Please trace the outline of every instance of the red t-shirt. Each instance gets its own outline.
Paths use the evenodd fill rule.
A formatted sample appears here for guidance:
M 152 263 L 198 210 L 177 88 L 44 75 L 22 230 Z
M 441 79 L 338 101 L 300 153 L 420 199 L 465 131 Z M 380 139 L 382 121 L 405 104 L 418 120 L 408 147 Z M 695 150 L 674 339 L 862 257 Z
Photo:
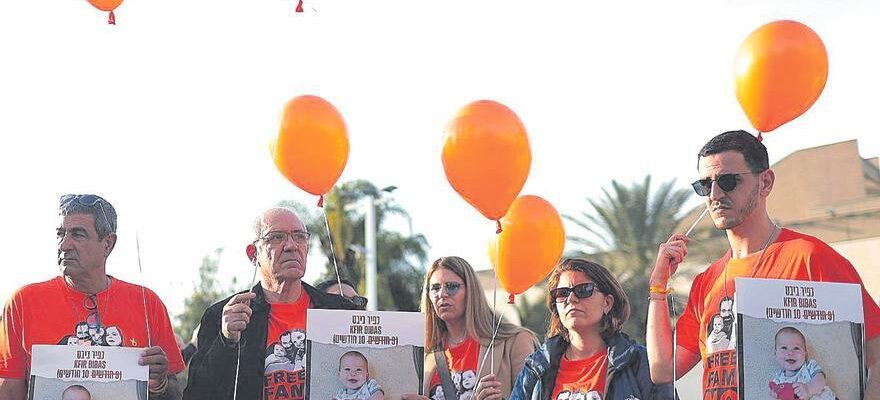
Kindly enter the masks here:
M 299 299 L 294 303 L 272 303 L 269 317 L 269 323 L 265 357 L 265 371 L 264 400 L 299 399 L 304 399 L 305 370 L 306 322 L 307 310 L 311 305 L 310 298 L 304 289 Z
M 68 287 L 62 276 L 50 280 L 28 285 L 15 292 L 7 302 L 0 325 L 0 377 L 12 379 L 27 379 L 30 370 L 32 346 L 36 344 L 55 344 L 106 346 L 147 347 L 151 344 L 147 337 L 147 317 L 144 312 L 145 299 L 153 346 L 161 346 L 168 357 L 168 374 L 175 374 L 184 370 L 185 366 L 173 332 L 165 306 L 153 291 L 146 289 L 142 292 L 142 287 L 113 278 L 108 288 L 96 294 L 94 305 L 85 294 Z M 95 308 L 96 313 L 86 307 Z
M 765 249 L 763 256 L 758 252 L 742 259 L 732 259 L 730 251 L 694 279 L 686 308 L 676 324 L 677 344 L 695 353 L 700 352 L 704 368 L 703 381 L 703 399 L 737 399 L 737 363 L 735 318 L 732 313 L 736 277 L 745 277 L 802 280 L 824 282 L 856 283 L 862 285 L 861 279 L 851 263 L 819 239 L 783 228 L 776 241 Z M 880 308 L 862 286 L 866 336 L 869 340 L 880 335 Z M 759 259 L 761 265 L 755 265 Z
M 562 357 L 551 399 L 560 400 L 601 400 L 605 398 L 605 389 L 607 374 L 607 349 L 585 359 L 572 361 Z
M 473 392 L 477 382 L 477 371 L 479 360 L 479 354 L 480 344 L 474 339 L 469 337 L 458 345 L 454 347 L 445 350 L 447 361 L 449 365 L 450 374 L 459 398 L 473 398 Z M 431 400 L 445 400 L 445 397 L 439 375 L 439 372 L 435 372 L 431 379 L 431 383 L 428 396 Z M 437 368 L 444 367 L 438 365 Z

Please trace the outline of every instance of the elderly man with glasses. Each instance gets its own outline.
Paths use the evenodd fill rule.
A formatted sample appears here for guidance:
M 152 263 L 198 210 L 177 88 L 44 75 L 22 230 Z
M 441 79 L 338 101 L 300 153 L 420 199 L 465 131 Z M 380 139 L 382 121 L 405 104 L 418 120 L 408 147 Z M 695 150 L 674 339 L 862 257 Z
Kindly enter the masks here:
M 303 399 L 305 391 L 305 372 L 302 357 L 297 360 L 300 349 L 296 344 L 304 342 L 306 329 L 306 311 L 310 308 L 355 309 L 355 305 L 343 296 L 326 294 L 301 281 L 306 269 L 310 235 L 302 221 L 292 210 L 285 208 L 273 208 L 264 212 L 256 221 L 254 227 L 255 240 L 246 247 L 247 256 L 259 273 L 260 281 L 249 291 L 238 293 L 211 306 L 202 317 L 197 348 L 190 365 L 188 386 L 184 397 L 189 400 L 258 399 Z M 289 343 L 295 346 L 283 346 L 287 361 L 279 364 L 275 356 L 276 344 Z M 272 363 L 271 371 L 265 368 Z
M 654 383 L 667 383 L 683 375 L 699 362 L 703 362 L 704 372 L 702 381 L 704 397 L 737 400 L 737 379 L 717 379 L 738 376 L 736 339 L 732 337 L 726 347 L 707 346 L 713 327 L 713 317 L 717 315 L 732 321 L 735 336 L 737 320 L 732 315 L 736 277 L 745 277 L 855 283 L 862 285 L 868 363 L 872 363 L 866 399 L 880 399 L 880 310 L 865 290 L 861 280 L 851 263 L 819 239 L 777 225 L 768 215 L 767 202 L 776 178 L 769 166 L 767 150 L 761 142 L 745 131 L 729 131 L 714 137 L 703 147 L 698 156 L 700 179 L 692 184 L 697 194 L 706 197 L 706 206 L 715 226 L 726 232 L 730 249 L 694 279 L 685 310 L 677 322 L 676 343 L 673 343 L 667 299 L 667 282 L 687 254 L 688 236 L 676 233 L 660 246 L 650 280 L 647 337 L 651 376 Z M 673 363 L 673 346 L 676 346 L 676 356 Z
M 139 363 L 149 366 L 149 399 L 181 399 L 181 394 L 175 375 L 185 368 L 176 344 L 166 308 L 156 294 L 150 290 L 115 278 L 106 274 L 106 261 L 116 245 L 117 215 L 113 205 L 97 195 L 63 195 L 60 200 L 59 210 L 60 222 L 56 231 L 57 241 L 57 254 L 61 275 L 48 281 L 31 284 L 17 290 L 6 305 L 0 325 L 0 400 L 22 400 L 27 398 L 31 350 L 34 344 L 68 344 L 74 339 L 77 345 L 108 346 L 105 338 L 106 328 L 112 326 L 122 342 L 118 343 L 115 335 L 111 341 L 116 345 L 131 347 L 145 347 Z

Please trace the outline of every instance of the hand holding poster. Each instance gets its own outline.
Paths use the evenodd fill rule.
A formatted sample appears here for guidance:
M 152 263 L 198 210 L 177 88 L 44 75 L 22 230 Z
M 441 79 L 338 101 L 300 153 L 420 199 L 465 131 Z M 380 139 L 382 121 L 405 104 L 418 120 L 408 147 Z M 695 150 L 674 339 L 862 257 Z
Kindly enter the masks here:
M 737 278 L 736 311 L 738 321 L 738 357 L 742 362 L 739 372 L 739 385 L 740 399 L 810 399 L 821 400 L 838 398 L 842 400 L 863 398 L 866 384 L 866 366 L 864 358 L 864 318 L 860 286 L 856 284 L 766 279 Z
M 308 309 L 306 362 L 307 380 L 306 398 L 318 400 L 377 399 L 399 399 L 403 393 L 421 393 L 423 385 L 424 335 L 424 314 L 413 312 L 381 312 Z
M 147 399 L 147 382 L 149 378 L 149 367 L 137 364 L 143 348 L 118 347 L 33 345 L 31 378 L 32 389 L 29 394 L 29 399 L 82 399 L 92 400 L 115 399 Z

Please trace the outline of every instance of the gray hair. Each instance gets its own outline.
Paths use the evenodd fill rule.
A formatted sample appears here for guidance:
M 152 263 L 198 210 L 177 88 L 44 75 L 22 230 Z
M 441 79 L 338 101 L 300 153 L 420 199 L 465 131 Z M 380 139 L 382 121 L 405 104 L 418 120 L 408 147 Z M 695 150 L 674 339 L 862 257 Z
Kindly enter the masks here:
M 280 206 L 276 206 L 268 209 L 259 215 L 255 220 L 253 225 L 255 237 L 255 241 L 260 239 L 264 235 L 263 228 L 263 224 L 266 219 L 266 216 L 271 213 L 287 213 L 292 215 L 296 217 L 302 221 L 299 217 L 294 210 L 288 207 Z M 303 225 L 305 224 L 303 221 Z
M 94 216 L 95 226 L 95 230 L 99 239 L 105 239 L 109 234 L 117 232 L 117 214 L 114 207 L 108 201 L 101 197 L 96 195 L 77 195 L 69 194 L 61 196 L 59 204 L 59 215 L 63 217 L 70 215 L 81 214 L 86 214 Z M 82 199 L 89 196 L 93 196 L 96 200 L 94 204 L 88 205 L 83 203 Z

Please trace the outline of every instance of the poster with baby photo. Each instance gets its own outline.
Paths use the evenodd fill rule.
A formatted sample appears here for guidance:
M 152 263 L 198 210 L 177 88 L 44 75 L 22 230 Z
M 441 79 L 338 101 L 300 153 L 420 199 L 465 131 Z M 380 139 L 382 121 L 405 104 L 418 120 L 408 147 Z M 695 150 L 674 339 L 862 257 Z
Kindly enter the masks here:
M 32 350 L 32 365 L 28 400 L 147 400 L 147 384 L 149 376 L 149 368 L 138 364 L 142 348 L 56 345 L 33 345 Z
M 864 319 L 861 286 L 856 284 L 769 279 L 737 278 L 735 302 L 739 367 L 738 385 L 741 400 L 766 399 L 858 400 L 864 398 L 867 374 L 864 353 Z
M 385 399 L 398 399 L 405 393 L 422 394 L 424 361 L 424 315 L 417 312 L 322 310 L 309 309 L 307 315 L 306 366 L 306 398 L 314 400 Z

